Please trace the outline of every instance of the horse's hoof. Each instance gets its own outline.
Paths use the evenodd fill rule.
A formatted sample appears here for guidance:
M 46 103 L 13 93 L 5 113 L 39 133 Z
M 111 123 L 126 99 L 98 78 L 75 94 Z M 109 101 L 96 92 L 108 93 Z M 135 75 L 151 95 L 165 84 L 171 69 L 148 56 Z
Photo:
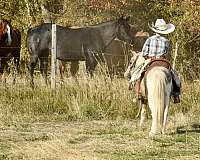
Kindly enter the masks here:
M 166 132 L 162 130 L 161 133 L 163 135 L 165 135 Z
M 149 132 L 149 138 L 151 138 L 155 137 L 156 133 L 154 132 Z

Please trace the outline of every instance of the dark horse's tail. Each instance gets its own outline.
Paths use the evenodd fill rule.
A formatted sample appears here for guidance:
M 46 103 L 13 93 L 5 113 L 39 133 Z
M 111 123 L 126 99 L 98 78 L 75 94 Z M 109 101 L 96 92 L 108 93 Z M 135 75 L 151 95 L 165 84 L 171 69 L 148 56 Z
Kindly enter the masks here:
M 26 46 L 28 50 L 29 54 L 30 55 L 31 55 L 33 51 L 32 52 L 33 48 L 32 50 L 32 45 L 30 45 L 34 42 L 31 41 L 31 37 L 33 36 L 34 32 L 33 31 L 35 30 L 35 26 L 34 28 L 29 28 L 27 32 L 26 41 Z

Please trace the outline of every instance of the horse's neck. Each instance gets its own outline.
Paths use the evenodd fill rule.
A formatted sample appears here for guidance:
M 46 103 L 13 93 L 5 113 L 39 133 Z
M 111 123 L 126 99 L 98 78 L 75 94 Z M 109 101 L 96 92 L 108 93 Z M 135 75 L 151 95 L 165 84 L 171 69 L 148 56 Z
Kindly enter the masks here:
M 99 31 L 102 37 L 103 42 L 106 48 L 116 37 L 117 27 L 118 27 L 116 22 L 107 22 L 107 23 L 99 25 L 98 27 L 97 25 L 97 28 Z

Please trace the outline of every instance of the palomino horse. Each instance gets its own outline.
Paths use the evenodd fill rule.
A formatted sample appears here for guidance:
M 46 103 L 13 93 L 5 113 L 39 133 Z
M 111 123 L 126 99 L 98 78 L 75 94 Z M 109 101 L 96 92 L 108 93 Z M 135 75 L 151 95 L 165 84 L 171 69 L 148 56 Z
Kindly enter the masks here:
M 8 20 L 3 19 L 0 23 L 0 73 L 2 74 L 4 70 L 7 65 L 7 61 L 11 59 L 12 58 L 14 58 L 14 62 L 16 66 L 17 72 L 19 68 L 20 54 L 21 38 L 21 34 L 19 30 L 15 28 L 13 28 Z
M 102 54 L 107 46 L 116 38 L 117 38 L 123 41 L 130 42 L 132 41 L 132 37 L 130 33 L 130 26 L 128 23 L 129 18 L 124 18 L 122 17 L 117 20 L 115 20 L 91 26 L 83 27 L 75 29 L 61 26 L 57 25 L 57 55 L 57 59 L 68 61 L 86 61 L 86 68 L 88 72 L 92 75 L 92 73 L 96 67 L 97 63 L 96 57 L 102 57 Z M 52 24 L 43 24 L 31 29 L 29 29 L 27 37 L 27 45 L 29 50 L 30 56 L 29 71 L 31 78 L 31 82 L 33 85 L 33 74 L 36 63 L 39 57 L 40 62 L 40 66 L 41 72 L 46 82 L 47 76 L 47 72 L 48 58 L 51 47 L 51 32 Z
M 170 99 L 170 97 L 172 90 L 172 77 L 169 69 L 166 68 L 162 66 L 153 66 L 152 68 L 145 73 L 144 77 L 141 82 L 140 88 L 141 88 L 142 97 L 146 97 L 147 99 L 148 105 L 151 111 L 152 119 L 152 124 L 151 129 L 149 133 L 149 137 L 154 135 L 159 131 L 164 134 L 165 133 L 167 118 Z M 131 70 L 136 66 L 139 60 L 141 64 L 141 60 L 143 57 L 139 54 L 135 53 L 131 59 L 130 64 L 128 67 L 127 71 L 125 73 L 125 77 L 129 77 L 129 79 L 132 75 Z M 141 109 L 141 114 L 140 125 L 141 127 L 145 119 L 146 108 L 145 107 L 145 103 L 143 100 L 139 100 Z

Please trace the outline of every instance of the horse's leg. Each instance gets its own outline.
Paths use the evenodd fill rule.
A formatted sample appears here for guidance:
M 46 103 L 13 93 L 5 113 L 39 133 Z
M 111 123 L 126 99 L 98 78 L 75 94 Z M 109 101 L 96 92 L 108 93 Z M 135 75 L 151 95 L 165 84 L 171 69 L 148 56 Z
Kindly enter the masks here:
M 19 72 L 19 68 L 20 58 L 20 49 L 14 52 L 17 52 L 12 55 L 14 55 L 14 59 L 15 69 L 17 73 Z
M 38 58 L 40 59 L 40 71 L 42 76 L 44 80 L 46 85 L 47 85 L 47 76 L 48 62 L 48 57 L 42 57 Z
M 74 77 L 75 77 L 79 69 L 79 61 L 72 61 L 71 63 L 70 72 L 73 78 Z
M 162 130 L 162 134 L 165 134 L 167 122 L 168 114 L 169 107 L 170 101 L 171 86 L 172 85 L 169 85 L 166 87 L 167 89 L 165 97 L 165 105 L 164 112 L 163 123 Z
M 90 56 L 86 58 L 86 66 L 87 74 L 88 72 L 90 76 L 93 77 L 93 73 L 97 65 L 97 61 L 96 61 L 95 57 L 90 55 Z
M 20 56 L 19 58 L 20 55 L 16 57 L 14 57 L 14 63 L 15 67 L 13 73 L 13 78 L 14 76 L 13 80 L 13 84 L 15 84 L 16 80 L 16 76 L 19 72 L 19 68 Z
M 93 73 L 96 67 L 97 63 L 93 64 L 91 64 L 91 63 L 86 61 L 86 69 L 88 74 L 92 77 L 93 77 Z
M 35 55 L 30 57 L 30 61 L 28 65 L 28 70 L 30 75 L 31 83 L 30 81 L 32 88 L 34 86 L 33 77 L 34 69 L 36 65 L 38 58 L 38 57 L 39 56 Z
M 146 109 L 146 105 L 145 104 L 141 104 L 141 111 L 140 124 L 140 128 L 142 128 L 145 120 L 146 120 L 146 112 L 147 114 Z
M 64 79 L 64 74 L 65 66 L 65 62 L 61 60 L 59 60 L 59 66 L 60 78 L 62 82 Z
M 0 58 L 0 80 L 3 81 L 3 76 L 4 70 L 6 63 L 5 61 L 7 60 L 4 58 Z
M 12 55 L 14 58 L 14 67 L 15 65 L 13 72 L 12 70 L 13 74 L 12 72 L 14 78 L 13 81 L 14 84 L 16 79 L 17 74 L 19 74 L 20 68 L 20 64 L 19 66 L 20 61 L 20 57 L 21 45 L 21 34 L 18 29 L 14 29 L 16 30 L 13 30 L 12 34 L 13 38 L 13 44 L 15 47 L 15 49 L 14 47 L 12 51 Z
M 162 130 L 162 134 L 165 134 L 167 121 L 168 113 L 169 106 L 167 104 L 165 107 L 164 114 L 163 125 Z

